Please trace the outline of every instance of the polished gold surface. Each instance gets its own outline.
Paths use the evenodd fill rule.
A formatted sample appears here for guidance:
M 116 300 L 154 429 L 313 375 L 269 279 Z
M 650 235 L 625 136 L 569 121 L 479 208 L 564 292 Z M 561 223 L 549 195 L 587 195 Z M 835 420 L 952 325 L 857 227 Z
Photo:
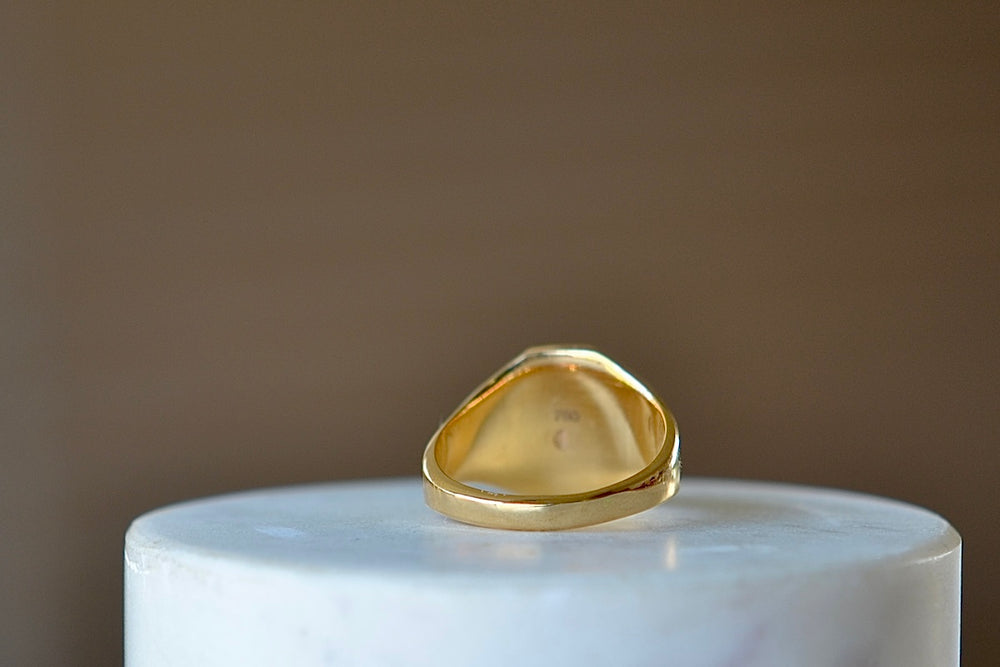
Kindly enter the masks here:
M 633 376 L 598 351 L 581 347 L 546 346 L 528 349 L 474 391 L 432 437 L 423 456 L 424 494 L 430 507 L 460 521 L 491 527 L 528 530 L 562 529 L 600 523 L 648 509 L 676 493 L 679 480 L 679 442 L 675 420 L 658 399 Z

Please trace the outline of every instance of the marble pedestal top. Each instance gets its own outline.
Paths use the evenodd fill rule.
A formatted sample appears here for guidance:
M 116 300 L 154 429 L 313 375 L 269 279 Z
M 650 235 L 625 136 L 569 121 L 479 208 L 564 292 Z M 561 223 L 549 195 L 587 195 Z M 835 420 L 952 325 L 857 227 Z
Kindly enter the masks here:
M 424 505 L 419 479 L 393 479 L 258 490 L 176 504 L 139 517 L 128 531 L 125 549 L 125 656 L 128 667 L 191 665 L 546 665 L 958 665 L 961 538 L 945 520 L 926 510 L 881 498 L 824 489 L 724 480 L 685 479 L 676 498 L 646 513 L 594 527 L 560 532 L 522 533 L 467 526 L 439 516 Z

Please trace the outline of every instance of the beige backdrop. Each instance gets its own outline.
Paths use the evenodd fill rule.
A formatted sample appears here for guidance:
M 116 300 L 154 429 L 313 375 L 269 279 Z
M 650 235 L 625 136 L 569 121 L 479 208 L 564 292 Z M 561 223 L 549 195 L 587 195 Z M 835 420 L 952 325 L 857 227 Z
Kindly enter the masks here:
M 1000 662 L 995 636 L 1000 588 L 997 572 L 998 402 L 1000 23 L 995 7 L 937 3 L 799 3 L 705 7 L 613 3 L 525 5 L 456 3 L 306 6 L 277 3 L 266 9 L 58 2 L 3 9 L 2 223 L 0 476 L 3 526 L 0 664 L 110 664 L 120 659 L 121 540 L 131 517 L 168 502 L 249 487 L 368 476 L 416 474 L 424 440 L 469 389 L 525 346 L 545 342 L 592 342 L 647 379 L 675 410 L 681 424 L 686 474 L 774 479 L 863 490 L 924 504 L 949 518 L 965 536 L 965 664 Z

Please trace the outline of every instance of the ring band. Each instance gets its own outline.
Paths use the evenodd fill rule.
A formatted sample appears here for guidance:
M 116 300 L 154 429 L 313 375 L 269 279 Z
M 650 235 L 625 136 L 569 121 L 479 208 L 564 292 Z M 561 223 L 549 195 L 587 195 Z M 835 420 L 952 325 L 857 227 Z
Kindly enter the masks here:
M 677 493 L 680 475 L 679 438 L 675 420 L 659 399 L 630 373 L 596 350 L 583 347 L 545 346 L 528 349 L 479 386 L 441 426 L 427 444 L 422 463 L 425 500 L 431 508 L 458 521 L 487 527 L 521 530 L 557 530 L 598 524 L 652 508 Z

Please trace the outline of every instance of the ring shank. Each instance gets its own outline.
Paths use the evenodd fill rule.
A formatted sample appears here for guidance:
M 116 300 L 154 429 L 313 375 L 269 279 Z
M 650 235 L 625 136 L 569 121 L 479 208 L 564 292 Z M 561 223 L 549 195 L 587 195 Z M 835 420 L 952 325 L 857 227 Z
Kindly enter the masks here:
M 462 522 L 487 527 L 517 530 L 558 530 L 592 525 L 628 516 L 654 507 L 675 494 L 679 484 L 679 465 L 668 471 L 653 483 L 637 488 L 610 490 L 598 495 L 571 500 L 556 497 L 549 499 L 521 499 L 496 494 L 491 498 L 477 494 L 446 489 L 424 477 L 424 493 L 426 502 L 432 509 Z

